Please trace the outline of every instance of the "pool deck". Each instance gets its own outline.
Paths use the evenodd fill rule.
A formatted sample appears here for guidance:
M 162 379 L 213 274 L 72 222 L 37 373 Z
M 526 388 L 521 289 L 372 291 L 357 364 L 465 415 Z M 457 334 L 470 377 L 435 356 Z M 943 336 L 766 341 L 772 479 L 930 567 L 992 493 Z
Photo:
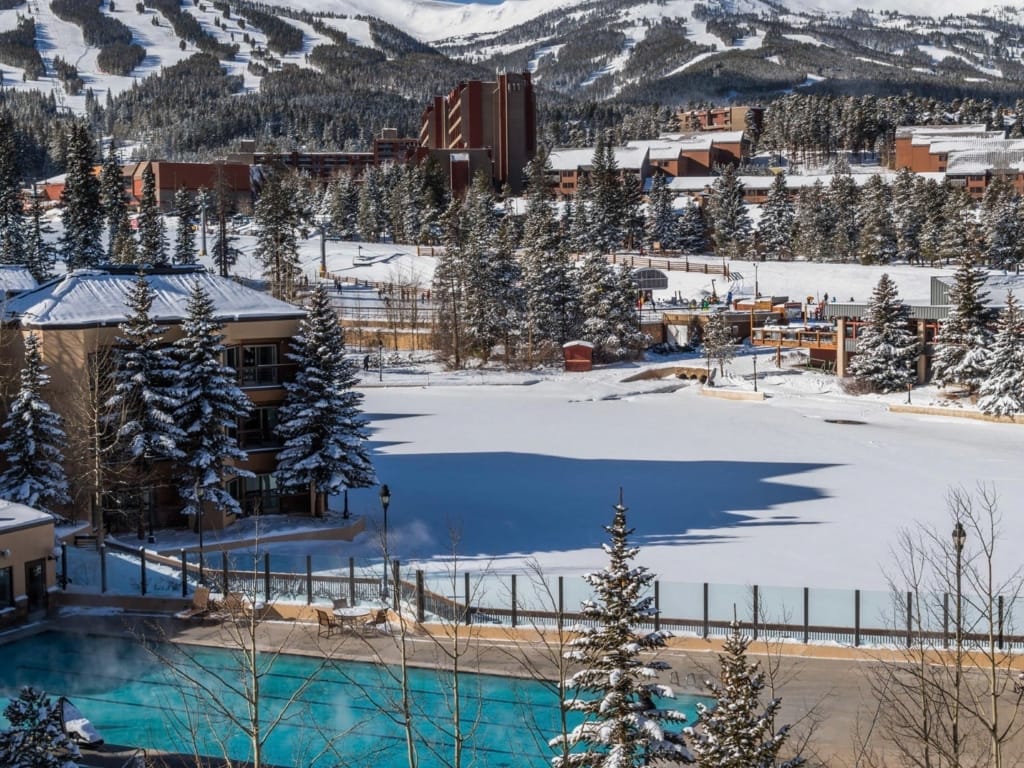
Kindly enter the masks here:
M 794 723 L 791 740 L 809 738 L 807 754 L 813 764 L 850 765 L 864 761 L 865 754 L 855 735 L 877 726 L 877 703 L 871 688 L 871 674 L 885 661 L 900 661 L 899 651 L 888 650 L 759 642 L 751 642 L 750 655 L 761 660 L 763 667 L 772 667 L 782 703 L 779 723 Z M 392 634 L 371 630 L 335 633 L 330 638 L 318 637 L 318 625 L 307 621 L 256 620 L 255 627 L 259 648 L 336 660 L 401 663 L 402 644 L 397 618 L 392 612 Z M 125 613 L 120 614 L 68 613 L 44 628 L 77 633 L 143 637 L 180 643 L 239 648 L 241 634 L 252 625 L 244 616 L 236 620 L 187 622 L 159 614 Z M 544 637 L 535 631 L 482 626 L 456 628 L 465 654 L 459 663 L 465 671 L 507 675 L 557 677 L 555 662 L 559 650 L 551 632 Z M 680 693 L 707 694 L 702 681 L 717 676 L 721 638 L 675 637 L 660 656 L 672 666 L 665 679 Z M 410 666 L 429 667 L 447 666 L 445 658 L 452 645 L 453 626 L 409 626 L 405 634 L 405 655 Z M 882 764 L 896 764 L 900 757 L 880 739 L 872 739 L 871 755 Z M 1024 755 L 1024 736 L 1019 736 L 1006 750 L 1005 755 Z M 1013 659 L 1014 670 L 1024 670 L 1024 656 Z

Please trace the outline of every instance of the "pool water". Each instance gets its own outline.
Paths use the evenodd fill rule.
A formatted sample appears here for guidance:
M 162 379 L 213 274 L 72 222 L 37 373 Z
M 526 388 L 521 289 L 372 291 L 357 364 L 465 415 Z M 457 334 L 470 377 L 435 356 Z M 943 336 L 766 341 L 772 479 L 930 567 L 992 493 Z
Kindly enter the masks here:
M 52 632 L 3 646 L 4 663 L 0 667 L 0 711 L 24 684 L 45 690 L 51 697 L 67 695 L 109 743 L 191 754 L 225 754 L 242 761 L 250 757 L 249 741 L 243 736 L 233 737 L 222 747 L 220 736 L 239 732 L 212 708 L 197 701 L 178 677 L 139 644 L 129 640 Z M 404 731 L 397 722 L 399 687 L 394 677 L 399 671 L 359 662 L 330 662 L 318 658 L 264 655 L 261 660 L 267 670 L 260 682 L 264 724 L 284 711 L 285 717 L 269 736 L 262 759 L 274 765 L 325 768 L 342 764 L 383 768 L 408 766 Z M 551 753 L 546 741 L 558 733 L 558 704 L 554 689 L 533 680 L 466 674 L 460 677 L 463 732 L 469 734 L 462 761 L 484 768 L 547 766 Z M 450 676 L 429 670 L 410 670 L 418 755 L 422 768 L 439 768 L 452 756 Z M 219 681 L 217 696 L 246 722 L 244 699 L 236 693 L 242 680 L 236 654 L 224 649 L 189 647 L 187 657 L 168 644 L 157 649 L 183 672 L 198 673 L 206 685 Z M 694 722 L 696 704 L 705 698 L 681 696 L 672 704 Z M 306 680 L 312 680 L 291 706 L 289 701 Z

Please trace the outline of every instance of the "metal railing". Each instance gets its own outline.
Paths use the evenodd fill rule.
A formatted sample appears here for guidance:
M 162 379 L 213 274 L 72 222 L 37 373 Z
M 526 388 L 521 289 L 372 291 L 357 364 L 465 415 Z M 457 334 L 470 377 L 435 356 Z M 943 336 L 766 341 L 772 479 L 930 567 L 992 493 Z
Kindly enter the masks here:
M 735 616 L 743 631 L 753 636 L 807 643 L 833 642 L 853 646 L 876 644 L 909 647 L 918 643 L 948 648 L 956 634 L 952 608 L 957 598 L 949 594 L 775 587 L 653 581 L 651 587 L 655 615 L 637 628 L 672 630 L 706 638 L 727 634 Z M 540 582 L 535 575 L 503 574 L 402 572 L 399 561 L 393 560 L 388 605 L 413 611 L 418 621 L 501 624 L 511 626 L 578 626 L 590 620 L 579 611 L 569 609 L 593 597 L 583 579 L 560 576 Z M 309 604 L 343 598 L 351 604 L 381 602 L 383 574 L 379 561 L 359 564 L 351 557 L 340 567 L 314 570 L 312 556 L 305 556 L 305 571 L 272 570 L 271 555 L 233 555 L 223 552 L 203 560 L 203 576 L 207 585 L 222 593 L 239 592 L 265 602 L 288 601 Z M 182 551 L 175 558 L 111 542 L 96 549 L 75 549 L 73 558 L 63 544 L 58 581 L 67 590 L 163 597 L 188 596 L 200 579 L 199 556 Z M 991 642 L 1002 651 L 1024 651 L 1024 636 L 1015 632 L 1015 617 L 1024 617 L 1024 598 L 994 597 L 990 602 L 965 593 L 960 595 L 962 642 L 975 647 Z M 111 579 L 112 559 L 124 571 Z

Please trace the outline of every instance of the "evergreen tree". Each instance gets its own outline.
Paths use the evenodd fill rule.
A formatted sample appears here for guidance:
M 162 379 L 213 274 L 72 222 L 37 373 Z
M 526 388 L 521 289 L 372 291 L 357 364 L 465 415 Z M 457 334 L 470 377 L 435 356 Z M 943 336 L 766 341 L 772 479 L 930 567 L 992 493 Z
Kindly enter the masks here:
M 6 438 L 0 446 L 0 451 L 6 457 L 7 468 L 0 476 L 0 498 L 18 502 L 55 516 L 54 506 L 68 503 L 68 485 L 63 466 L 63 450 L 67 441 L 60 415 L 53 411 L 42 397 L 42 390 L 49 380 L 42 363 L 38 337 L 31 331 L 25 340 L 25 360 L 20 375 L 20 388 L 11 405 L 2 429 Z
M 758 238 L 762 258 L 781 260 L 791 260 L 793 253 L 793 235 L 795 212 L 790 198 L 785 173 L 779 173 L 774 178 L 766 199 L 758 225 Z
M 667 186 L 663 174 L 659 172 L 654 175 L 648 201 L 646 229 L 646 240 L 649 247 L 653 247 L 654 243 L 658 243 L 662 249 L 673 250 L 678 247 L 678 231 L 676 219 L 673 208 L 673 195 Z
M 837 166 L 827 192 L 827 200 L 832 213 L 832 224 L 829 242 L 829 248 L 832 254 L 832 260 L 842 262 L 850 262 L 854 260 L 858 244 L 859 227 L 857 213 L 860 194 L 847 163 L 844 159 Z
M 443 248 L 436 261 L 432 282 L 432 292 L 435 309 L 436 341 L 441 354 L 448 358 L 452 366 L 457 369 L 463 367 L 465 354 L 465 303 L 466 277 L 462 250 L 464 239 L 462 232 L 462 220 L 463 207 L 459 199 L 453 198 L 442 219 L 443 235 Z
M 113 262 L 119 262 L 124 254 L 118 251 L 118 235 L 123 223 L 127 221 L 128 207 L 124 188 L 122 170 L 115 149 L 113 140 L 111 140 L 101 169 L 99 185 L 100 201 L 106 223 L 107 237 L 107 260 Z
M 187 189 L 181 188 L 175 194 L 174 202 L 178 219 L 173 257 L 173 263 L 178 264 L 195 264 L 197 260 L 195 230 L 198 214 L 198 207 L 195 199 Z
M 920 261 L 922 242 L 927 214 L 925 207 L 926 198 L 918 176 L 904 167 L 898 172 L 891 189 L 893 217 L 897 245 L 896 258 L 910 264 Z
M 0 264 L 11 264 L 24 265 L 27 259 L 24 220 L 24 211 L 21 193 L 21 171 L 13 121 L 7 113 L 0 113 Z
M 862 204 L 858 217 L 860 221 L 861 231 L 859 241 L 858 255 L 862 264 L 889 264 L 897 254 L 896 232 L 892 216 L 892 202 L 889 188 L 876 173 L 864 187 L 861 200 Z
M 187 315 L 181 325 L 182 336 L 174 344 L 174 353 L 178 364 L 179 400 L 174 412 L 174 421 L 185 433 L 179 445 L 183 455 L 179 461 L 179 492 L 185 503 L 183 514 L 198 516 L 199 498 L 216 508 L 236 514 L 240 512 L 238 503 L 224 487 L 224 482 L 235 477 L 251 477 L 252 473 L 236 466 L 248 458 L 235 436 L 239 422 L 250 413 L 253 404 L 237 384 L 237 372 L 223 364 L 223 323 L 215 318 L 213 301 L 200 283 L 196 282 L 189 296 Z
M 913 382 L 916 376 L 915 367 L 920 349 L 919 341 L 914 333 L 908 329 L 909 313 L 899 298 L 896 286 L 887 274 L 883 274 L 873 291 L 859 336 L 856 356 L 850 362 L 849 370 L 855 376 L 868 380 L 877 391 L 886 392 L 901 390 Z
M 146 163 L 142 173 L 143 184 L 138 217 L 138 257 L 141 264 L 162 265 L 167 264 L 167 241 L 164 222 L 160 212 L 157 198 L 155 174 L 152 169 L 152 163 Z
M 819 178 L 813 185 L 801 188 L 798 197 L 794 222 L 794 251 L 797 256 L 812 261 L 827 261 L 832 259 L 829 243 L 833 224 L 832 211 L 822 183 Z
M 255 216 L 257 244 L 254 253 L 263 268 L 264 275 L 270 284 L 272 296 L 286 301 L 294 298 L 299 274 L 298 245 L 296 230 L 298 222 L 298 212 L 290 186 L 283 171 L 277 170 L 266 179 L 255 207 Z
M 521 330 L 525 321 L 525 299 L 522 283 L 522 270 L 515 252 L 515 227 L 512 217 L 507 216 L 502 219 L 498 232 L 495 250 L 491 257 L 489 264 L 491 300 L 497 312 L 491 317 L 493 338 L 503 344 L 506 365 L 516 355 Z
M 715 180 L 707 206 L 707 213 L 716 255 L 733 259 L 745 257 L 752 240 L 752 224 L 744 202 L 744 188 L 738 177 L 736 169 L 731 165 L 727 165 L 720 176 Z
M 60 240 L 59 250 L 69 271 L 79 268 L 97 266 L 104 258 L 101 234 L 103 226 L 103 216 L 99 195 L 99 182 L 92 172 L 95 153 L 95 148 L 85 124 L 75 120 L 70 126 L 66 138 L 66 168 L 65 185 L 62 196 L 64 231 Z
M 590 179 L 584 175 L 579 181 L 568 232 L 568 249 L 579 254 L 595 252 L 591 229 L 591 214 L 592 208 Z M 524 231 L 524 242 L 529 246 L 529 239 L 526 231 Z
M 984 255 L 989 266 L 998 269 L 1015 269 L 1024 259 L 1024 210 L 1019 196 L 1014 193 L 1006 193 L 997 200 L 991 213 L 984 218 L 983 231 L 985 246 Z
M 691 201 L 683 210 L 678 222 L 679 247 L 685 254 L 706 253 L 708 246 L 706 231 L 703 215 L 699 205 Z
M 120 325 L 115 354 L 114 393 L 106 405 L 113 421 L 118 425 L 117 438 L 126 456 L 136 463 L 144 482 L 152 461 L 162 459 L 179 460 L 183 455 L 179 447 L 184 435 L 173 415 L 180 396 L 177 368 L 174 360 L 162 345 L 163 328 L 151 320 L 150 314 L 154 298 L 154 293 L 145 275 L 141 272 L 125 298 L 129 317 Z
M 42 220 L 42 209 L 38 197 L 33 197 L 28 219 L 25 260 L 25 264 L 37 282 L 43 282 L 52 276 L 54 269 L 56 257 L 53 248 L 46 238 L 46 234 L 52 233 L 52 229 Z
M 493 289 L 492 260 L 497 226 L 491 180 L 487 174 L 481 173 L 476 176 L 464 200 L 460 219 L 458 252 L 461 262 L 460 269 L 463 275 L 463 314 L 466 343 L 469 349 L 486 362 L 497 339 L 496 329 L 504 309 L 496 299 Z
M 110 256 L 115 263 L 124 264 L 135 264 L 139 262 L 138 255 L 138 245 L 126 208 L 120 212 Z
M 320 282 L 312 293 L 308 312 L 292 342 L 292 351 L 288 356 L 298 365 L 294 381 L 286 384 L 286 399 L 280 410 L 277 430 L 284 442 L 284 448 L 277 456 L 276 476 L 280 487 L 295 491 L 309 490 L 315 514 L 324 515 L 327 494 L 336 494 L 343 489 L 369 486 L 376 482 L 366 443 L 368 438 L 359 406 L 363 395 L 353 389 L 357 377 L 355 365 L 345 358 L 345 339 L 324 284 Z
M 797 768 L 806 761 L 800 757 L 780 762 L 779 755 L 789 735 L 789 725 L 774 731 L 782 699 L 772 699 L 762 708 L 761 697 L 765 690 L 764 675 L 757 662 L 748 662 L 747 655 L 750 639 L 742 635 L 737 622 L 733 622 L 730 634 L 723 643 L 723 652 L 719 654 L 720 682 L 707 681 L 708 690 L 716 701 L 712 708 L 698 702 L 698 722 L 696 727 L 685 729 L 692 742 L 692 749 L 698 768 Z
M 920 239 L 920 259 L 933 265 L 940 257 L 942 245 L 943 230 L 946 224 L 945 216 L 946 204 L 948 196 L 948 189 L 945 184 L 941 184 L 934 180 L 930 179 L 915 186 L 923 196 L 924 200 L 921 206 L 923 213 L 923 221 Z
M 941 323 L 934 345 L 935 352 L 932 361 L 932 378 L 942 386 L 953 384 L 962 385 L 972 392 L 976 391 L 988 374 L 988 351 L 991 345 L 992 335 L 988 327 L 990 313 L 984 304 L 989 292 L 983 290 L 986 275 L 969 255 L 962 256 L 948 293 L 949 309 L 946 320 Z
M 604 546 L 610 562 L 604 570 L 584 576 L 596 595 L 581 606 L 584 622 L 565 657 L 583 666 L 568 679 L 569 694 L 562 707 L 583 714 L 585 720 L 564 737 L 551 739 L 550 746 L 570 749 L 552 760 L 554 768 L 628 768 L 693 762 L 682 733 L 670 727 L 685 722 L 685 715 L 677 710 L 661 708 L 654 699 L 675 696 L 670 687 L 651 681 L 670 666 L 664 661 L 642 659 L 641 654 L 663 647 L 667 633 L 660 631 L 636 634 L 634 628 L 653 620 L 655 609 L 652 595 L 644 595 L 654 577 L 645 567 L 631 565 L 639 550 L 628 541 L 634 530 L 627 527 L 625 506 L 619 501 L 611 524 L 606 527 L 611 543 Z
M 381 222 L 383 217 L 382 204 L 381 174 L 377 166 L 370 166 L 364 172 L 358 190 L 358 203 L 357 222 L 358 232 L 361 239 L 368 242 L 378 242 L 383 232 Z
M 970 197 L 963 188 L 955 188 L 950 191 L 943 208 L 943 223 L 938 249 L 938 256 L 948 264 L 960 260 L 963 255 L 976 253 L 976 246 L 973 234 L 975 223 Z
M 1010 415 L 1024 413 L 1024 316 L 1012 292 L 1008 292 L 1005 305 L 999 316 L 999 321 L 989 357 L 989 374 L 980 385 L 978 407 L 984 413 L 998 415 Z
M 589 239 L 590 250 L 602 254 L 614 253 L 624 243 L 627 215 L 623 185 L 619 177 L 619 170 L 610 137 L 602 133 L 598 140 L 592 162 L 592 169 L 590 174 Z
M 339 237 L 344 240 L 355 240 L 358 235 L 357 217 L 358 211 L 358 188 L 351 173 L 339 173 L 332 177 L 327 189 L 328 205 L 331 230 Z
M 10 727 L 0 731 L 0 764 L 9 768 L 76 768 L 80 750 L 63 728 L 60 702 L 55 703 L 43 693 L 30 687 L 23 687 L 18 696 L 6 706 L 3 713 Z
M 711 381 L 712 364 L 718 364 L 719 374 L 724 376 L 724 365 L 735 357 L 735 341 L 730 324 L 726 320 L 724 312 L 718 311 L 713 311 L 708 318 L 708 322 L 703 330 L 702 346 L 707 366 L 707 382 L 710 387 Z

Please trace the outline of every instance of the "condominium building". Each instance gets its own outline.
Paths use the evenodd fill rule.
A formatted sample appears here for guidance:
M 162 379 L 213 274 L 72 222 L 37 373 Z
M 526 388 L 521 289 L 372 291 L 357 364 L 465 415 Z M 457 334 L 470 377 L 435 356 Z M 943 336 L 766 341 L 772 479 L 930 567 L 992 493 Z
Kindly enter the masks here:
M 494 81 L 461 81 L 445 96 L 436 96 L 421 114 L 420 147 L 424 150 L 489 150 L 491 163 L 491 177 L 496 186 L 508 185 L 516 195 L 524 188 L 524 170 L 536 151 L 536 108 L 530 72 L 498 74 Z

